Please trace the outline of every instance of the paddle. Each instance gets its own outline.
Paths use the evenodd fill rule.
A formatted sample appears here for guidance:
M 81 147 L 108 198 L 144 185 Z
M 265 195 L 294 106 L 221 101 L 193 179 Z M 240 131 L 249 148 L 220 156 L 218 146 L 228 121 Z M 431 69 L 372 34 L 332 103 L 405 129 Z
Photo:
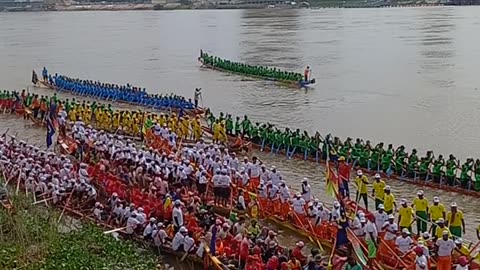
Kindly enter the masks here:
M 129 226 L 125 226 L 125 227 L 118 228 L 103 232 L 105 234 L 110 234 L 116 232 L 121 231 L 127 228 Z

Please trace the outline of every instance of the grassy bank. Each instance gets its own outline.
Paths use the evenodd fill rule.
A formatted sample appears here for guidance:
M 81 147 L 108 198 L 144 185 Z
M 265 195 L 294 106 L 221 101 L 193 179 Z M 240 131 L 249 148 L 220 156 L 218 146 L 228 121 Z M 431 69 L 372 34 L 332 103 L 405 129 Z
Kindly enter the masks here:
M 32 205 L 29 199 L 22 194 L 11 198 L 15 210 L 9 211 L 0 207 L 0 259 L 0 269 L 18 269 L 35 270 L 46 269 L 50 270 L 59 269 L 65 270 L 74 269 L 155 269 L 157 263 L 154 254 L 146 250 L 140 250 L 133 242 L 116 240 L 110 235 L 106 235 L 97 227 L 93 224 L 85 223 L 74 225 L 66 218 L 58 226 L 57 222 L 60 212 L 54 209 Z

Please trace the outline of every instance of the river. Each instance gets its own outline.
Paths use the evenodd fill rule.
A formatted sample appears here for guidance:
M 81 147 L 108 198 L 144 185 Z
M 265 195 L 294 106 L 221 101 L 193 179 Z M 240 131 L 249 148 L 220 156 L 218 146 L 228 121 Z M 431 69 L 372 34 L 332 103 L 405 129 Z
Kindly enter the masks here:
M 20 89 L 28 86 L 32 70 L 46 66 L 50 71 L 81 78 L 139 85 L 154 93 L 173 92 L 192 97 L 194 87 L 203 87 L 203 103 L 217 112 L 226 111 L 234 115 L 247 114 L 257 121 L 333 134 L 337 136 L 369 139 L 374 143 L 380 141 L 417 148 L 422 153 L 430 149 L 439 154 L 453 153 L 459 158 L 476 157 L 480 149 L 477 139 L 480 98 L 477 64 L 480 60 L 480 52 L 477 48 L 480 23 L 480 7 L 427 7 L 419 8 L 294 10 L 240 10 L 88 12 L 3 13 L 0 17 L 0 88 Z M 196 60 L 200 50 L 233 60 L 300 71 L 309 64 L 317 81 L 316 87 L 307 91 L 285 88 L 269 83 L 202 69 Z M 290 183 L 297 184 L 305 175 L 311 180 L 317 195 L 326 201 L 331 199 L 320 196 L 324 186 L 323 169 L 308 163 L 287 160 L 262 153 L 257 154 L 269 164 L 276 165 Z M 472 197 L 427 189 L 428 199 L 438 194 L 447 205 L 455 199 L 466 213 L 467 235 L 472 242 L 476 238 L 474 233 L 480 214 Z M 10 127 L 24 136 L 44 142 L 43 133 L 33 129 L 24 129 L 24 123 L 2 117 L 3 129 Z M 391 181 L 396 197 L 412 198 L 417 188 L 405 183 Z

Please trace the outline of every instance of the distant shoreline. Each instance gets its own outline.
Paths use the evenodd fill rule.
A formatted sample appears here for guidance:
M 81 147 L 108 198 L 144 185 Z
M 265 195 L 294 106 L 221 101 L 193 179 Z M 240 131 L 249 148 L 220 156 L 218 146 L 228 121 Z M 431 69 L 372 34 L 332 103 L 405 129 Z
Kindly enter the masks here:
M 283 9 L 301 9 L 304 7 L 292 7 L 288 6 L 268 7 L 264 5 L 221 5 L 204 7 L 206 6 L 198 6 L 174 4 L 159 5 L 149 4 L 126 4 L 95 4 L 73 5 L 68 6 L 58 5 L 48 7 L 30 6 L 6 8 L 2 11 L 11 12 L 33 12 L 56 11 L 121 11 L 144 10 L 207 10 L 224 9 L 222 10 L 231 9 L 270 9 L 274 10 Z M 372 5 L 364 4 L 357 5 L 353 3 L 350 5 L 345 3 L 342 5 L 323 5 L 310 7 L 310 9 L 339 8 L 386 8 L 409 7 L 420 7 L 447 6 L 443 3 L 413 4 L 402 4 L 380 5 Z

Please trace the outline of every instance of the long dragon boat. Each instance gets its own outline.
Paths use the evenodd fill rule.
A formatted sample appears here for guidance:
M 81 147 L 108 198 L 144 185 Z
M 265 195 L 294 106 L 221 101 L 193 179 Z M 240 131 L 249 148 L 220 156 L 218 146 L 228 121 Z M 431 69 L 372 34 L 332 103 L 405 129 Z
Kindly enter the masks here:
M 201 50 L 199 55 L 198 60 L 202 65 L 202 67 L 223 72 L 234 74 L 261 80 L 272 81 L 286 86 L 293 87 L 298 87 L 302 88 L 309 87 L 315 84 L 316 80 L 314 79 L 308 79 L 307 81 L 303 78 L 301 74 L 297 73 L 282 71 L 274 69 L 270 70 L 272 74 L 264 76 L 246 72 L 241 70 L 252 70 L 267 69 L 263 67 L 251 66 L 247 64 L 239 63 L 235 63 L 228 60 L 220 60 L 228 65 L 224 66 L 212 60 L 219 58 L 214 56 L 209 56 Z M 291 78 L 287 79 L 288 75 L 281 78 L 274 75 L 273 74 L 286 74 L 291 74 Z M 227 68 L 232 66 L 239 67 L 237 68 Z
M 158 110 L 161 111 L 170 111 L 175 112 L 179 114 L 182 111 L 184 114 L 193 116 L 201 114 L 202 114 L 206 111 L 204 109 L 200 107 L 189 109 L 182 109 L 169 107 L 167 108 L 162 108 Z M 38 87 L 42 87 L 57 91 L 66 91 L 70 93 L 78 96 L 82 96 L 83 95 L 79 95 L 72 91 L 65 89 L 63 89 L 49 82 L 39 80 L 34 86 Z M 119 103 L 134 106 L 142 106 L 138 104 L 131 102 L 120 100 L 116 100 L 118 101 L 112 101 L 112 103 Z M 153 110 L 154 108 L 150 107 L 149 109 Z

